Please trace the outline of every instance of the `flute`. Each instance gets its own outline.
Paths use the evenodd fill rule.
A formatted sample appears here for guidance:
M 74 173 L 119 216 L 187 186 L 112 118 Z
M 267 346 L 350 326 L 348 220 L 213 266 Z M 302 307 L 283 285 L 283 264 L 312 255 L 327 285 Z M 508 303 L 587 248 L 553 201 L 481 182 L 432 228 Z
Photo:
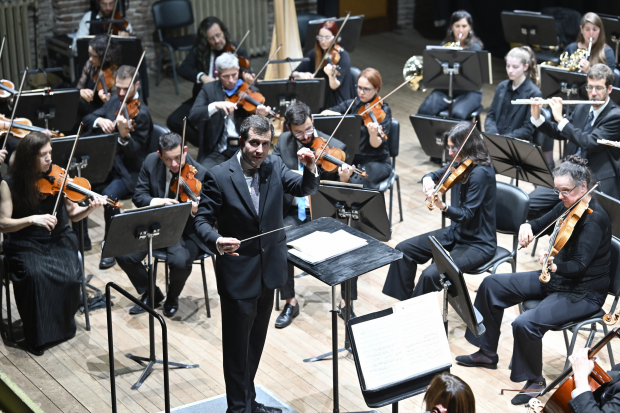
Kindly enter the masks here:
M 511 104 L 516 105 L 521 105 L 542 104 L 549 104 L 551 99 L 542 99 L 538 100 L 530 99 L 516 99 L 511 101 Z M 563 100 L 561 104 L 572 105 L 586 104 L 595 105 L 601 105 L 605 103 L 605 101 L 585 100 Z
M 592 45 L 593 39 L 594 38 L 590 37 L 589 44 L 589 45 L 586 56 L 585 57 L 586 60 L 590 60 L 589 59 L 591 52 Z

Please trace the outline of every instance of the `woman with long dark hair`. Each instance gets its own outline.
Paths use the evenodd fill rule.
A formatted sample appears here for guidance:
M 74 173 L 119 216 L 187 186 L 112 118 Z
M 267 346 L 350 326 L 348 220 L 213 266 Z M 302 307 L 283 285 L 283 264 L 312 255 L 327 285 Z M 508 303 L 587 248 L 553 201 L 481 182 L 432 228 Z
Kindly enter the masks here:
M 459 10 L 452 14 L 444 43 L 459 43 L 459 47 L 465 50 L 481 51 L 483 47 L 481 40 L 474 34 L 473 25 L 473 20 L 471 14 L 463 10 Z M 480 106 L 482 98 L 482 90 L 472 91 L 460 91 L 454 90 L 453 97 L 452 118 L 461 119 L 466 119 Z M 428 95 L 418 110 L 418 114 L 436 116 L 441 112 L 448 109 L 449 90 L 444 90 L 436 89 Z
M 348 52 L 338 45 L 338 39 L 334 39 L 338 32 L 338 27 L 335 21 L 329 20 L 323 23 L 318 27 L 315 45 L 314 49 L 310 50 L 306 56 L 311 60 L 300 63 L 293 72 L 294 78 L 307 79 L 314 78 L 313 75 L 318 68 L 316 78 L 323 78 L 327 80 L 328 86 L 326 89 L 324 108 L 332 107 L 355 97 L 355 87 L 353 77 L 350 71 L 351 65 L 350 58 Z M 329 48 L 333 41 L 335 43 L 332 49 L 338 50 L 340 58 L 336 65 L 327 58 L 323 60 L 325 54 Z
M 447 373 L 443 373 L 435 376 L 425 393 L 424 402 L 426 410 L 431 413 L 440 413 L 443 409 L 449 413 L 475 413 L 475 398 L 470 386 L 457 376 Z
M 592 41 L 592 46 L 589 59 L 582 58 L 579 64 L 579 68 L 583 73 L 588 73 L 591 67 L 598 63 L 606 64 L 613 71 L 616 66 L 615 54 L 613 50 L 606 42 L 606 38 L 604 26 L 600 17 L 596 13 L 590 12 L 581 17 L 580 28 L 576 41 L 568 45 L 564 51 L 571 55 L 579 49 L 589 50 L 591 37 Z
M 396 248 L 403 252 L 403 259 L 392 263 L 382 293 L 400 300 L 406 299 L 442 289 L 436 264 L 432 264 L 423 270 L 416 285 L 417 265 L 425 263 L 432 258 L 432 252 L 427 238 L 433 235 L 450 254 L 456 265 L 464 272 L 478 267 L 489 261 L 495 254 L 497 246 L 496 233 L 496 179 L 490 156 L 479 131 L 475 128 L 454 161 L 455 169 L 470 159 L 471 165 L 456 184 L 452 186 L 451 205 L 445 205 L 439 195 L 434 203 L 436 209 L 444 213 L 452 222 L 450 226 L 411 238 L 398 244 Z M 468 134 L 471 124 L 462 121 L 444 134 L 443 141 L 451 156 L 455 157 L 458 151 Z M 430 202 L 440 180 L 449 165 L 428 174 L 422 180 L 424 194 Z
M 0 231 L 7 235 L 3 245 L 14 290 L 15 299 L 24 327 L 24 347 L 33 354 L 42 355 L 45 347 L 53 343 L 72 338 L 76 331 L 74 316 L 80 303 L 80 286 L 83 275 L 78 253 L 78 245 L 76 236 L 67 223 L 69 219 L 75 222 L 86 217 L 106 201 L 99 199 L 91 200 L 88 206 L 82 207 L 70 201 L 61 194 L 56 215 L 52 215 L 57 197 L 42 195 L 37 186 L 37 181 L 48 174 L 52 166 L 50 137 L 42 133 L 32 132 L 21 140 L 15 152 L 15 158 L 9 174 L 0 185 Z

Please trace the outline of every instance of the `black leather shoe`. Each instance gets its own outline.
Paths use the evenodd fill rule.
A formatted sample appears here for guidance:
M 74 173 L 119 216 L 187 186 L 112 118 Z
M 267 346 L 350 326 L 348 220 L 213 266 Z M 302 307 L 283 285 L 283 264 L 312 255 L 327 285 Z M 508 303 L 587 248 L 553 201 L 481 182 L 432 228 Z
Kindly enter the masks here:
M 44 353 L 44 348 L 40 346 L 36 346 L 28 344 L 25 340 L 21 340 L 23 341 L 18 342 L 18 345 L 24 350 L 36 356 L 42 356 Z
M 279 408 L 267 406 L 264 405 L 256 402 L 256 406 L 252 409 L 252 413 L 282 413 L 282 410 Z
M 496 355 L 492 357 L 488 357 L 491 361 L 491 363 L 477 362 L 473 360 L 468 354 L 464 356 L 459 356 L 455 357 L 456 362 L 461 365 L 469 367 L 484 367 L 490 369 L 497 369 L 498 360 L 498 356 Z
M 113 257 L 109 257 L 111 258 L 102 258 L 100 259 L 99 268 L 102 269 L 107 269 L 113 267 L 116 263 L 116 259 Z
M 338 306 L 339 310 L 338 316 L 343 320 L 345 319 L 345 316 L 346 306 L 342 307 L 341 308 L 340 305 Z M 351 306 L 350 319 L 356 318 L 353 307 L 353 303 Z
M 292 323 L 293 319 L 299 315 L 300 311 L 299 303 L 298 302 L 293 306 L 287 303 L 284 307 L 281 313 L 277 318 L 275 324 L 275 328 L 284 328 L 288 326 Z
M 164 300 L 164 296 L 159 287 L 156 287 L 155 294 L 155 308 L 159 307 L 160 303 Z M 129 310 L 129 314 L 134 315 L 140 314 L 146 312 L 143 308 L 137 305 L 135 305 Z M 149 302 L 148 291 L 140 297 L 140 302 L 148 306 Z
M 92 249 L 92 243 L 90 239 L 91 238 L 85 237 L 84 240 L 84 251 L 91 251 Z
M 172 299 L 168 297 L 165 302 L 163 308 L 163 314 L 167 317 L 172 317 L 177 313 L 179 306 L 178 297 L 174 299 Z
M 517 394 L 511 401 L 511 404 L 516 405 L 523 405 L 528 404 L 531 399 L 537 396 L 540 391 L 546 387 L 546 381 L 544 380 L 541 382 L 536 382 L 529 385 L 528 389 L 523 390 L 532 390 L 530 393 L 530 391 Z

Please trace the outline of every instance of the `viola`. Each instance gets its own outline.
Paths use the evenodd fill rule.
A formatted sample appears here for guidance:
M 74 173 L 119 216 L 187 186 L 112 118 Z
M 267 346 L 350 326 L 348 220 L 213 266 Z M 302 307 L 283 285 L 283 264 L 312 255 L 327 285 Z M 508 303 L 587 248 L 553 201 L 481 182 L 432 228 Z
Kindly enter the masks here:
M 78 177 L 73 178 L 67 177 L 65 187 L 63 192 L 68 199 L 74 202 L 79 203 L 85 201 L 88 197 L 97 198 L 104 198 L 109 206 L 116 208 L 121 208 L 120 202 L 116 202 L 104 196 L 91 191 L 91 186 L 88 180 L 84 178 Z M 37 187 L 41 194 L 49 196 L 54 196 L 59 194 L 65 173 L 64 169 L 54 164 L 48 173 L 37 181 Z
M 370 123 L 374 123 L 379 125 L 378 133 L 381 137 L 385 139 L 386 137 L 380 125 L 386 117 L 386 113 L 382 108 L 382 102 L 378 103 L 381 99 L 377 94 L 372 100 L 363 105 L 358 109 L 358 113 L 362 116 L 364 124 L 367 128 Z M 372 109 L 367 110 L 368 106 Z
M 325 171 L 331 173 L 336 172 L 339 167 L 345 164 L 346 154 L 340 148 L 330 147 L 324 148 L 327 142 L 324 138 L 317 136 L 315 130 L 315 136 L 310 147 L 315 154 L 322 151 L 320 158 L 315 162 Z M 354 173 L 358 174 L 365 178 L 369 177 L 366 172 L 353 167 Z
M 96 84 L 96 90 L 103 90 L 107 94 L 115 84 L 115 79 L 114 72 L 117 68 L 117 65 L 113 65 L 101 70 L 101 76 L 96 72 L 93 76 L 93 80 Z
M 439 187 L 436 191 L 432 198 L 431 202 L 426 203 L 429 210 L 433 210 L 435 206 L 434 205 L 437 199 L 438 194 L 443 194 L 447 192 L 453 185 L 462 180 L 466 178 L 471 172 L 475 166 L 472 160 L 468 158 L 461 163 L 457 168 L 451 168 L 451 172 L 444 181 Z
M 14 89 L 15 87 L 14 83 L 9 80 L 4 79 L 0 79 L 0 100 L 6 100 L 10 98 L 15 94 L 18 92 Z
M 243 70 L 249 71 L 250 69 L 250 65 L 249 60 L 237 54 L 237 47 L 230 43 L 227 43 L 223 50 L 223 52 L 227 52 L 232 53 L 238 58 L 240 68 L 245 69 Z
M 44 128 L 34 126 L 30 120 L 26 118 L 15 118 L 12 125 L 11 130 L 11 135 L 17 139 L 21 139 L 25 137 L 28 133 L 32 131 L 43 132 L 48 131 Z M 10 119 L 1 114 L 0 115 L 0 138 L 6 136 L 10 123 Z M 57 137 L 61 137 L 65 135 L 57 131 L 51 130 L 52 136 Z
M 179 174 L 181 184 L 180 185 L 180 192 L 178 197 L 182 202 L 186 202 L 191 199 L 192 202 L 198 202 L 198 196 L 202 188 L 202 182 L 198 179 L 194 177 L 198 170 L 193 166 L 185 163 Z M 170 184 L 170 191 L 176 194 L 178 186 L 178 177 L 175 177 Z
M 248 84 L 244 81 L 237 89 L 234 94 L 230 96 L 226 96 L 226 100 L 241 106 L 245 110 L 249 113 L 256 113 L 257 106 L 264 104 L 265 100 L 264 96 L 258 92 L 252 91 Z M 268 111 L 271 116 L 279 119 L 280 115 L 271 110 Z
M 110 33 L 111 28 L 111 34 L 115 35 L 119 35 L 120 32 L 127 32 L 128 24 L 129 24 L 123 15 L 119 11 L 115 11 L 111 19 L 109 20 L 122 20 L 122 22 L 106 23 L 102 24 L 102 31 Z M 113 26 L 110 28 L 110 24 Z

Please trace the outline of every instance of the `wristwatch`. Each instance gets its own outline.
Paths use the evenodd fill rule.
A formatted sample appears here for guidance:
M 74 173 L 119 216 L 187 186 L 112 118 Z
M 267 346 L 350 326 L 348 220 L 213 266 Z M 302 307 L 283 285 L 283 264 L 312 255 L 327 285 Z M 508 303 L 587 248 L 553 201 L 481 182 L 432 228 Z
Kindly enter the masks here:
M 441 210 L 441 212 L 446 212 L 448 208 L 448 205 L 444 204 L 444 206 Z

